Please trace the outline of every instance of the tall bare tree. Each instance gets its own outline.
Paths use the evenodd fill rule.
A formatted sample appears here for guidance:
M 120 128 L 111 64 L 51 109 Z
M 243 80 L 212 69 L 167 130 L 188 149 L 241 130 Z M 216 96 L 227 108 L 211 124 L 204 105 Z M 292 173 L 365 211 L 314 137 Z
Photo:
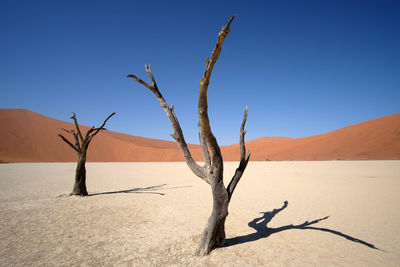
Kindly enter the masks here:
M 173 128 L 174 132 L 171 136 L 177 141 L 187 164 L 194 174 L 201 178 L 211 186 L 213 199 L 213 207 L 212 212 L 201 238 L 201 241 L 197 250 L 197 255 L 206 255 L 215 247 L 223 246 L 225 241 L 225 221 L 228 214 L 228 206 L 235 188 L 242 176 L 250 158 L 250 153 L 246 152 L 244 139 L 246 131 L 244 129 L 247 118 L 248 111 L 246 106 L 242 123 L 240 129 L 240 163 L 227 187 L 225 187 L 223 180 L 223 160 L 220 148 L 216 139 L 211 130 L 208 114 L 207 92 L 212 70 L 220 54 L 223 43 L 230 30 L 229 28 L 234 16 L 233 16 L 219 33 L 217 42 L 210 59 L 206 57 L 206 68 L 203 76 L 200 82 L 200 91 L 198 104 L 199 122 L 199 138 L 205 163 L 204 167 L 197 164 L 192 157 L 184 138 L 183 133 L 174 110 L 174 105 L 169 106 L 162 95 L 158 88 L 150 67 L 146 65 L 145 69 L 151 81 L 151 85 L 134 75 L 127 75 L 127 77 L 133 78 L 140 83 L 149 89 L 154 93 L 168 117 Z
M 99 128 L 94 126 L 86 132 L 85 137 L 83 137 L 78 124 L 75 113 L 72 114 L 74 115 L 70 118 L 74 120 L 75 129 L 69 130 L 62 128 L 62 130 L 73 135 L 75 141 L 75 145 L 62 135 L 58 134 L 59 137 L 73 149 L 76 151 L 78 156 L 77 163 L 74 186 L 71 195 L 76 195 L 87 196 L 88 194 L 86 186 L 86 170 L 85 166 L 88 147 L 93 138 L 102 130 L 106 130 L 104 127 L 106 123 L 112 116 L 116 114 L 115 112 L 111 113 Z

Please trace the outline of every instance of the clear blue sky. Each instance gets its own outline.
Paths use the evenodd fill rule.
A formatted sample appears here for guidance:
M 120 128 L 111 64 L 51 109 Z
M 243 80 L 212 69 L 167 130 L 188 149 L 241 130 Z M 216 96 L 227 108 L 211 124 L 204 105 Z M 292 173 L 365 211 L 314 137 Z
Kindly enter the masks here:
M 214 1 L 2 1 L 0 3 L 0 108 L 24 108 L 62 120 L 68 120 L 72 112 L 76 112 L 80 123 L 90 125 L 101 123 L 105 117 L 113 111 L 118 113 L 108 124 L 108 129 L 135 135 L 170 140 L 171 127 L 167 118 L 153 94 L 147 89 L 124 76 L 131 73 L 147 79 L 143 64 L 151 64 L 160 89 L 169 104 L 173 104 L 188 142 L 197 144 L 197 102 L 199 82 L 204 70 L 205 58 L 210 55 L 220 29 L 233 14 L 237 15 L 212 76 L 209 91 L 209 111 L 213 130 L 220 144 L 238 143 L 240 125 L 245 104 L 249 105 L 249 112 L 247 140 L 265 136 L 303 137 L 323 133 L 367 120 L 400 112 L 400 1 L 394 1 Z

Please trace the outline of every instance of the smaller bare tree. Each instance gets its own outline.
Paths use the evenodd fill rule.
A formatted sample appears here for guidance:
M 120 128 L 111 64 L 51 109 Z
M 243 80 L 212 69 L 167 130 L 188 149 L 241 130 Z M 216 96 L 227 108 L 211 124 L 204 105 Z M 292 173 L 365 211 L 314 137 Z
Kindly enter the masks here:
M 111 113 L 99 128 L 94 126 L 88 130 L 84 138 L 81 132 L 74 112 L 71 118 L 74 121 L 75 129 L 69 130 L 62 128 L 62 130 L 73 135 L 76 144 L 73 144 L 66 138 L 62 135 L 58 134 L 59 137 L 73 149 L 76 151 L 78 156 L 77 163 L 74 186 L 71 195 L 76 195 L 87 196 L 88 194 L 86 186 L 86 170 L 85 166 L 88 147 L 93 138 L 102 130 L 106 130 L 104 127 L 106 123 L 112 116 L 116 114 L 115 112 Z

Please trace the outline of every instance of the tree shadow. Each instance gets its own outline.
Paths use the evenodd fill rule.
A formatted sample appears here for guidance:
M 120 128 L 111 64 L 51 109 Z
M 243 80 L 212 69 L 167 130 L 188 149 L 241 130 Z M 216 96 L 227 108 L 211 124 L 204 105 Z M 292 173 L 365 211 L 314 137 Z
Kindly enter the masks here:
M 114 191 L 97 193 L 89 194 L 88 196 L 108 195 L 112 194 L 131 193 L 141 193 L 148 194 L 165 195 L 165 193 L 161 192 L 154 192 L 156 191 L 163 190 L 176 189 L 190 187 L 192 186 L 186 186 L 170 187 L 166 187 L 165 188 L 166 184 L 162 184 L 158 185 L 140 188 L 133 188 L 131 189 Z
M 248 226 L 256 230 L 256 232 L 247 235 L 226 239 L 225 246 L 227 247 L 239 244 L 255 241 L 260 239 L 269 237 L 271 235 L 282 231 L 294 229 L 305 230 L 314 230 L 326 232 L 340 236 L 350 241 L 358 243 L 368 247 L 372 249 L 382 250 L 378 248 L 374 245 L 357 238 L 348 235 L 338 231 L 326 228 L 315 227 L 311 226 L 329 218 L 330 216 L 325 217 L 311 221 L 312 222 L 306 221 L 303 224 L 295 225 L 292 224 L 276 228 L 271 228 L 266 225 L 280 212 L 285 209 L 288 205 L 288 201 L 285 201 L 283 207 L 267 212 L 261 212 L 263 215 L 260 217 L 254 219 L 248 223 Z

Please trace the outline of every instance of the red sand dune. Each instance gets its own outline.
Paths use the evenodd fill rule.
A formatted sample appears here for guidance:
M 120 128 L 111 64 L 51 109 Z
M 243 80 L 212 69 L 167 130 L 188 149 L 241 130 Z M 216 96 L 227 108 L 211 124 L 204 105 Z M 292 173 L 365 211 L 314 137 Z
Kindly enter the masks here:
M 320 135 L 296 139 L 284 137 L 264 137 L 246 142 L 248 148 L 252 154 L 252 160 L 327 160 L 400 159 L 400 114 L 397 114 L 372 120 Z M 0 121 L 2 125 L 0 129 L 0 162 L 55 162 L 76 161 L 76 153 L 61 140 L 56 134 L 62 133 L 61 128 L 73 129 L 73 123 L 57 120 L 28 110 L 18 109 L 0 109 Z M 139 137 L 110 131 L 103 131 L 93 139 L 88 152 L 88 161 L 102 162 L 115 161 L 119 162 L 130 161 L 184 161 L 176 142 Z M 239 154 L 238 144 L 234 145 L 221 147 L 225 160 L 238 160 Z M 196 160 L 202 160 L 200 147 L 196 145 L 189 145 Z M 89 127 L 82 126 L 82 131 L 86 132 Z

